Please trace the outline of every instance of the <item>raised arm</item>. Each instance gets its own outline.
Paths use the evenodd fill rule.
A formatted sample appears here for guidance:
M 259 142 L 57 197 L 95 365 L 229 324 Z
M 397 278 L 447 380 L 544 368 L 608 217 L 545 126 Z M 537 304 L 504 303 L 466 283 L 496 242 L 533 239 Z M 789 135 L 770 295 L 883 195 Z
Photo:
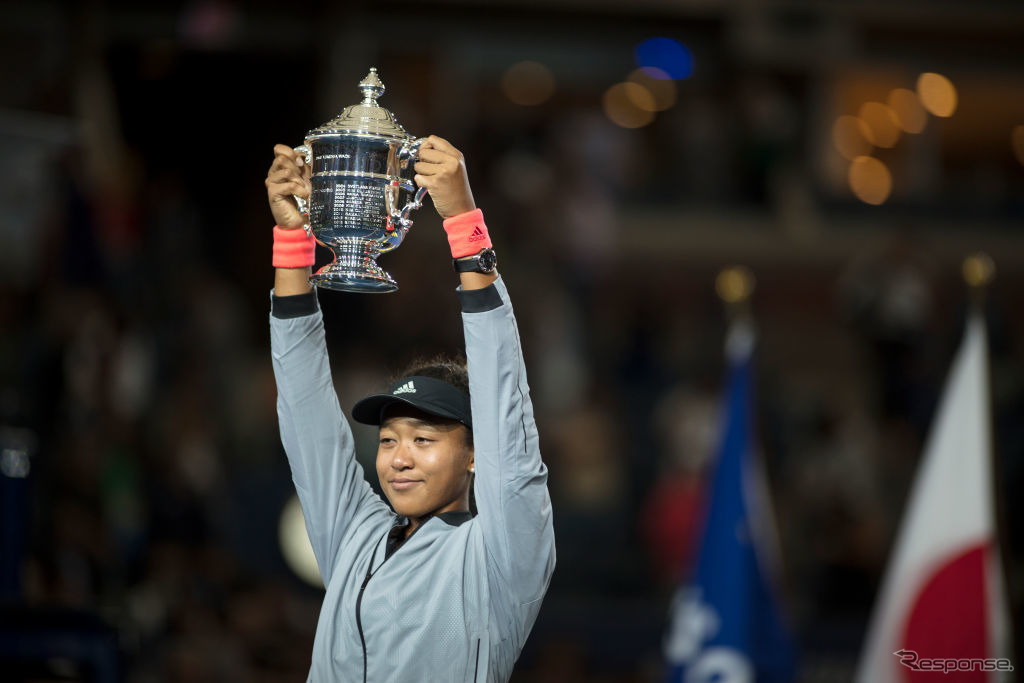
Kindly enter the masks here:
M 354 457 L 354 443 L 350 427 L 341 410 L 334 387 L 325 342 L 323 323 L 316 296 L 308 282 L 310 268 L 287 259 L 277 264 L 270 322 L 273 365 L 278 391 L 277 404 L 281 436 L 305 517 L 307 529 L 325 585 L 329 582 L 340 551 L 348 540 L 387 524 L 391 517 L 389 509 L 371 489 Z M 309 195 L 308 168 L 291 149 L 283 145 L 276 145 L 274 161 L 266 180 L 269 201 L 278 229 L 299 231 L 284 238 L 302 235 L 303 215 L 297 211 L 292 195 Z
M 488 272 L 460 272 L 460 286 L 471 399 L 476 470 L 475 497 L 485 544 L 513 599 L 520 604 L 532 602 L 544 596 L 555 564 L 555 552 L 551 504 L 547 486 L 547 470 L 541 458 L 519 334 L 508 293 L 496 270 Z M 416 165 L 418 183 L 428 189 L 448 232 L 453 258 L 469 262 L 477 256 L 472 242 L 460 239 L 458 235 L 486 234 L 481 212 L 477 211 L 470 190 L 462 154 L 443 139 L 431 136 L 421 149 L 421 162 Z
M 483 526 L 485 543 L 518 602 L 526 604 L 543 596 L 554 568 L 555 553 L 551 503 L 547 487 L 547 469 L 542 461 L 519 334 L 507 290 L 500 278 L 484 289 L 462 290 L 461 296 L 473 418 L 476 468 L 475 493 L 480 522 Z

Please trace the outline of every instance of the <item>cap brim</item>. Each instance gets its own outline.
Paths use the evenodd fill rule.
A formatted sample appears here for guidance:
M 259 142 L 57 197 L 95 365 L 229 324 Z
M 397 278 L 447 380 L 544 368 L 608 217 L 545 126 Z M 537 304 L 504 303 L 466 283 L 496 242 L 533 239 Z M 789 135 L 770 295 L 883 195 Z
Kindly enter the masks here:
M 395 404 L 403 404 L 411 406 L 428 414 L 439 417 L 463 422 L 463 418 L 450 410 L 427 401 L 419 400 L 411 400 L 405 397 L 388 394 L 375 394 L 362 399 L 353 406 L 352 413 L 353 419 L 359 423 L 379 426 L 382 422 L 381 418 L 386 408 Z

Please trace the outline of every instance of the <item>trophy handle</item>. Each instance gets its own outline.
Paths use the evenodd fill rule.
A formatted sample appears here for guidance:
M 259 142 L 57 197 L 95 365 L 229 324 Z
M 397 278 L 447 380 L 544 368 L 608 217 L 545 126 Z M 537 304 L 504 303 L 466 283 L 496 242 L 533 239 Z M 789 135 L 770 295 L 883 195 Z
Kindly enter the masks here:
M 390 217 L 397 226 L 407 231 L 413 223 L 408 214 L 422 206 L 422 201 L 427 192 L 426 188 L 420 187 L 416 192 L 412 200 L 399 211 L 392 210 Z M 399 159 L 405 161 L 418 161 L 420 147 L 428 138 L 421 138 L 408 141 L 399 149 L 398 155 Z
M 402 208 L 402 210 L 394 214 L 393 217 L 398 226 L 404 230 L 408 230 L 412 224 L 412 220 L 408 217 L 412 211 L 418 209 L 422 206 L 422 201 L 427 192 L 426 188 L 421 187 L 417 189 L 413 199 Z
M 302 198 L 297 195 L 293 195 L 298 209 L 302 213 L 305 218 L 303 227 L 308 237 L 313 237 L 309 220 L 309 208 L 308 201 Z M 312 153 L 311 149 L 308 145 L 304 144 L 293 148 L 294 151 L 302 154 L 307 165 L 312 166 Z

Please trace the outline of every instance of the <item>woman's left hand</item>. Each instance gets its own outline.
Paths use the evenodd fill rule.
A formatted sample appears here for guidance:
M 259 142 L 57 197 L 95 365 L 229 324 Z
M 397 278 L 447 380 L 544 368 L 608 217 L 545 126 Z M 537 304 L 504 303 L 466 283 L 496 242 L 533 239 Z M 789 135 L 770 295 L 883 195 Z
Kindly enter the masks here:
M 419 158 L 414 167 L 416 174 L 413 179 L 419 186 L 427 189 L 435 207 L 443 220 L 476 209 L 462 153 L 447 141 L 431 134 L 420 147 Z

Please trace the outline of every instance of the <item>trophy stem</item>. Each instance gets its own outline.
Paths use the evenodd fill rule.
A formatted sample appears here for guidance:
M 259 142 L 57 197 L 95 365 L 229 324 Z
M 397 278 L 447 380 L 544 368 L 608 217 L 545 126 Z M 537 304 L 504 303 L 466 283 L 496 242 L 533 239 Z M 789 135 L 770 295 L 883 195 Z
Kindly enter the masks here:
M 396 291 L 398 286 L 394 279 L 375 262 L 380 253 L 372 242 L 356 238 L 341 238 L 327 245 L 335 255 L 334 261 L 319 270 L 311 276 L 310 281 L 314 286 L 335 290 L 365 293 L 384 293 Z

